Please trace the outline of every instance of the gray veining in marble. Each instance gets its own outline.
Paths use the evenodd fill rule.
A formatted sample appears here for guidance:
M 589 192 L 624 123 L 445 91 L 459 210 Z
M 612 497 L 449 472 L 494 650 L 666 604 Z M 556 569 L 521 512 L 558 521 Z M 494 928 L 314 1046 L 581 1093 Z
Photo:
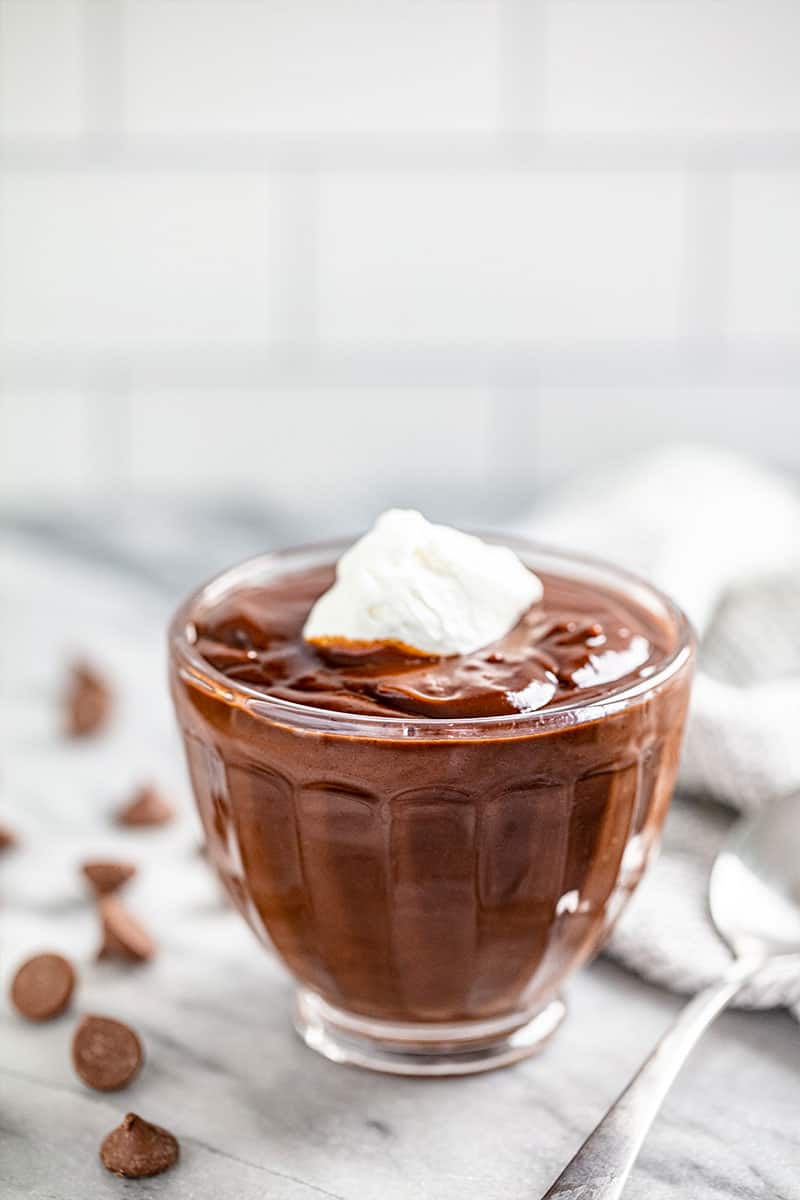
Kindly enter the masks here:
M 241 921 L 224 903 L 196 849 L 198 835 L 164 686 L 163 627 L 184 586 L 271 539 L 253 520 L 229 526 L 210 518 L 143 525 L 122 513 L 88 525 L 39 520 L 0 527 L 0 731 L 0 817 L 17 827 L 24 844 L 0 862 L 0 931 L 3 989 L 17 961 L 38 948 L 68 951 L 81 968 L 75 1011 L 44 1027 L 29 1026 L 0 1001 L 0 1198 L 8 1200 L 98 1200 L 123 1194 L 177 1200 L 311 1200 L 322 1195 L 347 1200 L 537 1200 L 681 1003 L 603 961 L 581 974 L 569 987 L 570 1018 L 540 1058 L 492 1075 L 453 1081 L 394 1080 L 329 1065 L 307 1050 L 288 1030 L 289 984 L 280 967 L 259 950 Z M 800 1197 L 800 1029 L 785 1012 L 726 1014 L 702 1043 L 659 1117 L 626 1193 L 633 1200 L 711 1200 L 718 1197 Z M 98 931 L 75 865 L 87 854 L 124 853 L 142 869 L 127 898 L 160 939 L 161 954 L 151 966 L 129 968 L 92 961 Z M 93 1094 L 80 1084 L 70 1068 L 69 1043 L 77 1011 L 103 1012 L 132 1022 L 144 1038 L 148 1061 L 134 1084 L 122 1094 Z M 108 735 L 91 744 L 68 744 L 58 734 L 57 689 L 65 660 L 80 649 L 91 652 L 121 686 L 120 713 Z M 105 1173 L 96 1157 L 101 1138 L 129 1108 L 175 1130 L 183 1156 L 175 1171 L 151 1181 L 124 1183 Z M 117 831 L 110 816 L 133 783 L 152 776 L 173 793 L 181 809 L 180 821 L 161 831 Z

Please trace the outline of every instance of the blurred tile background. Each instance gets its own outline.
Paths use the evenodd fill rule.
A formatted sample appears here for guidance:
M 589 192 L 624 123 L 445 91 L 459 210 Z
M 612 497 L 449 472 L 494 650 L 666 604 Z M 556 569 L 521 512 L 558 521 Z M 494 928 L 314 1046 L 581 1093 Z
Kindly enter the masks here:
M 699 439 L 750 451 L 789 468 L 800 469 L 800 5 L 791 0 L 0 0 L 0 501 L 6 505 L 140 488 L 183 495 L 245 493 L 282 506 L 374 508 L 395 500 L 492 521 L 516 512 L 538 491 L 587 466 L 676 438 Z

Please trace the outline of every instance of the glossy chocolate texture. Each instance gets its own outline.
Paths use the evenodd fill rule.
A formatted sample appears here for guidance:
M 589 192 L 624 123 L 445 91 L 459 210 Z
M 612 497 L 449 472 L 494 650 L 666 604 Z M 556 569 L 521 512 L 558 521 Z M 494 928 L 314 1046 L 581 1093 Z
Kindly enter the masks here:
M 545 598 L 501 643 L 463 659 L 409 663 L 402 655 L 323 658 L 298 636 L 310 605 L 332 576 L 330 567 L 286 577 L 272 586 L 237 589 L 209 611 L 195 613 L 196 649 L 227 677 L 277 697 L 332 710 L 315 727 L 226 691 L 218 679 L 179 671 L 173 657 L 172 688 L 211 858 L 235 903 L 264 942 L 273 945 L 297 979 L 343 1010 L 379 1019 L 404 1022 L 460 1022 L 523 1013 L 553 994 L 566 974 L 599 948 L 643 870 L 660 832 L 672 790 L 689 690 L 690 661 L 617 712 L 540 727 L 525 718 L 472 726 L 453 739 L 437 735 L 433 713 L 446 718 L 507 713 L 523 679 L 556 680 L 551 706 L 603 697 L 662 665 L 677 645 L 678 630 L 618 592 L 559 576 L 544 576 Z M 625 651 L 634 636 L 648 639 L 648 656 L 622 680 L 593 684 L 590 655 Z M 373 734 L 340 714 L 391 717 Z
M 242 588 L 196 622 L 197 649 L 208 662 L 230 678 L 295 703 L 364 715 L 448 718 L 502 716 L 522 712 L 571 699 L 580 691 L 582 701 L 608 692 L 607 681 L 640 678 L 669 651 L 669 631 L 646 610 L 632 605 L 617 593 L 553 575 L 542 575 L 543 597 L 504 638 L 473 653 L 441 659 L 416 655 L 396 646 L 348 644 L 318 648 L 306 643 L 301 632 L 312 603 L 333 581 L 333 568 L 326 566 L 284 575 L 261 587 Z

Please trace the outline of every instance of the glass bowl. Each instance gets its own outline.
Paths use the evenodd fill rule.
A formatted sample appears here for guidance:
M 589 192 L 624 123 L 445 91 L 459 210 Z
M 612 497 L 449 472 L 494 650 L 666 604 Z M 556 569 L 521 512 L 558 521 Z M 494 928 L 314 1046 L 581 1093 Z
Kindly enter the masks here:
M 559 1025 L 565 1011 L 559 990 L 571 972 L 601 947 L 648 863 L 661 831 L 675 779 L 694 657 L 692 630 L 680 610 L 655 588 L 616 567 L 506 537 L 488 539 L 512 547 L 531 568 L 611 588 L 652 612 L 670 633 L 670 649 L 645 678 L 609 685 L 587 703 L 579 697 L 526 715 L 452 719 L 356 716 L 277 699 L 217 672 L 195 649 L 194 622 L 235 589 L 264 582 L 277 574 L 334 562 L 350 541 L 265 554 L 226 571 L 190 596 L 174 615 L 169 634 L 171 689 L 210 858 L 234 903 L 263 943 L 273 948 L 298 983 L 294 1024 L 308 1045 L 333 1060 L 401 1074 L 462 1074 L 498 1067 L 533 1053 Z

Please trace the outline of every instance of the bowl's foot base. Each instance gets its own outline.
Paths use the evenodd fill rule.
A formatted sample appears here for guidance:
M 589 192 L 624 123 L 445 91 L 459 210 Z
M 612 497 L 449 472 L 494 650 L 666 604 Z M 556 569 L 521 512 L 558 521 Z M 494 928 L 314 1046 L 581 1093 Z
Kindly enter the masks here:
M 306 1045 L 332 1061 L 397 1075 L 424 1076 L 464 1075 L 483 1072 L 511 1064 L 537 1053 L 559 1026 L 566 1013 L 565 1003 L 559 997 L 527 1013 L 485 1021 L 454 1024 L 419 1024 L 384 1022 L 345 1012 L 331 1005 L 309 990 L 299 989 L 294 1008 L 294 1026 Z

